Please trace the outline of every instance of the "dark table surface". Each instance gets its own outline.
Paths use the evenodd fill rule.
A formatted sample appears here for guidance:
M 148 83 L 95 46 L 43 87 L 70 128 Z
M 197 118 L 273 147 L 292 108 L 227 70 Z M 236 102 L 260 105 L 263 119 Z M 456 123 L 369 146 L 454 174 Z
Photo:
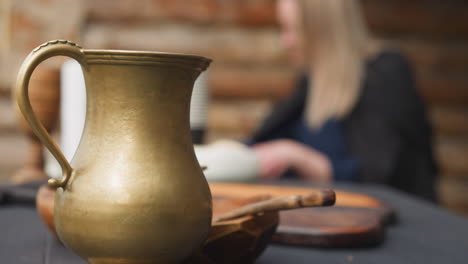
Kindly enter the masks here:
M 258 264 L 277 263 L 377 263 L 381 264 L 392 263 L 468 263 L 468 219 L 455 215 L 439 207 L 403 193 L 383 186 L 369 185 L 338 185 L 337 189 L 356 191 L 372 195 L 393 206 L 397 210 L 398 221 L 395 225 L 387 227 L 386 240 L 377 247 L 357 249 L 320 249 L 275 245 L 270 245 L 257 262 Z M 48 232 L 36 213 L 34 206 L 20 205 L 0 205 L 0 263 L 11 264 L 81 264 L 85 263 L 58 242 Z

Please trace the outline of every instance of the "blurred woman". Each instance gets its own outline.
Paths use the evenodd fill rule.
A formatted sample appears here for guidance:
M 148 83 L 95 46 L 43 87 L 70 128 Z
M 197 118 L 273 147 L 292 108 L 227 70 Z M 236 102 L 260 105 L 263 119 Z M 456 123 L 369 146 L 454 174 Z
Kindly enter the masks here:
M 283 44 L 288 50 L 291 60 L 301 74 L 294 94 L 278 105 L 251 139 L 260 162 L 260 174 L 263 178 L 276 179 L 290 171 L 304 179 L 317 182 L 343 181 L 384 183 L 432 200 L 435 200 L 434 183 L 436 169 L 431 146 L 431 130 L 425 114 L 425 107 L 417 92 L 408 63 L 397 51 L 385 49 L 369 37 L 357 0 L 278 0 L 277 6 Z

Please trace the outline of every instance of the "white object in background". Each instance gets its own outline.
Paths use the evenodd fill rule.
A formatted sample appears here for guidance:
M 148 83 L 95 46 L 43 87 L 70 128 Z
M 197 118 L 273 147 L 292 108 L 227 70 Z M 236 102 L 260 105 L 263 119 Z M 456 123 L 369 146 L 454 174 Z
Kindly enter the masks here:
M 71 160 L 79 144 L 84 127 L 86 111 L 86 90 L 84 78 L 80 64 L 72 59 L 63 64 L 61 72 L 61 142 L 61 148 L 65 156 L 69 160 Z
M 61 95 L 60 102 L 60 147 L 67 160 L 71 161 L 80 141 L 84 126 L 86 111 L 86 91 L 84 78 L 80 64 L 74 60 L 68 60 L 61 66 L 60 91 Z M 61 177 L 61 168 L 54 158 L 47 158 L 45 171 L 52 177 L 57 178 Z
M 203 166 L 208 166 L 204 173 L 208 181 L 218 181 L 241 182 L 252 181 L 256 179 L 258 168 L 258 160 L 254 151 L 248 147 L 238 142 L 234 141 L 222 140 L 206 145 L 195 145 L 195 150 L 198 161 Z
M 195 82 L 192 94 L 191 102 L 190 107 L 190 126 L 192 130 L 205 130 L 207 121 L 208 113 L 209 95 L 208 82 L 209 70 L 201 73 Z

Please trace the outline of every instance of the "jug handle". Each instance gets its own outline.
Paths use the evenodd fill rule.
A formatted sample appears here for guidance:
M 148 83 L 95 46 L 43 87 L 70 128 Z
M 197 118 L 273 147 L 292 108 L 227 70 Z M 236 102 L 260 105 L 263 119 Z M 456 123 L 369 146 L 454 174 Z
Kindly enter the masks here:
M 51 153 L 53 155 L 60 165 L 62 170 L 62 177 L 60 180 L 52 178 L 48 180 L 48 185 L 54 188 L 65 187 L 73 171 L 73 170 L 70 164 L 66 159 L 62 152 L 41 123 L 34 113 L 28 95 L 28 88 L 31 75 L 37 66 L 43 61 L 54 56 L 68 56 L 78 61 L 84 67 L 86 63 L 84 53 L 82 48 L 74 43 L 66 40 L 53 40 L 43 44 L 34 49 L 28 56 L 23 63 L 18 74 L 15 90 L 15 94 L 19 108 L 35 134 Z

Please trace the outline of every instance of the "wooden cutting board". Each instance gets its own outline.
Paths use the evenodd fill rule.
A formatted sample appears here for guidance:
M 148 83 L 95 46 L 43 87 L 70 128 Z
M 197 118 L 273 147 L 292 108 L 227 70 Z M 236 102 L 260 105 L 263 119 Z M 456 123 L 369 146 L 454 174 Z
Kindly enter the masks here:
M 273 242 L 314 247 L 362 247 L 375 245 L 383 242 L 386 225 L 394 221 L 395 213 L 391 207 L 368 195 L 344 191 L 336 191 L 336 201 L 335 206 L 318 208 L 304 208 L 280 212 L 280 223 L 273 238 Z M 211 183 L 210 187 L 213 195 L 219 197 L 246 198 L 261 195 L 270 195 L 274 197 L 281 197 L 291 195 L 306 195 L 312 188 L 291 187 L 245 184 Z

